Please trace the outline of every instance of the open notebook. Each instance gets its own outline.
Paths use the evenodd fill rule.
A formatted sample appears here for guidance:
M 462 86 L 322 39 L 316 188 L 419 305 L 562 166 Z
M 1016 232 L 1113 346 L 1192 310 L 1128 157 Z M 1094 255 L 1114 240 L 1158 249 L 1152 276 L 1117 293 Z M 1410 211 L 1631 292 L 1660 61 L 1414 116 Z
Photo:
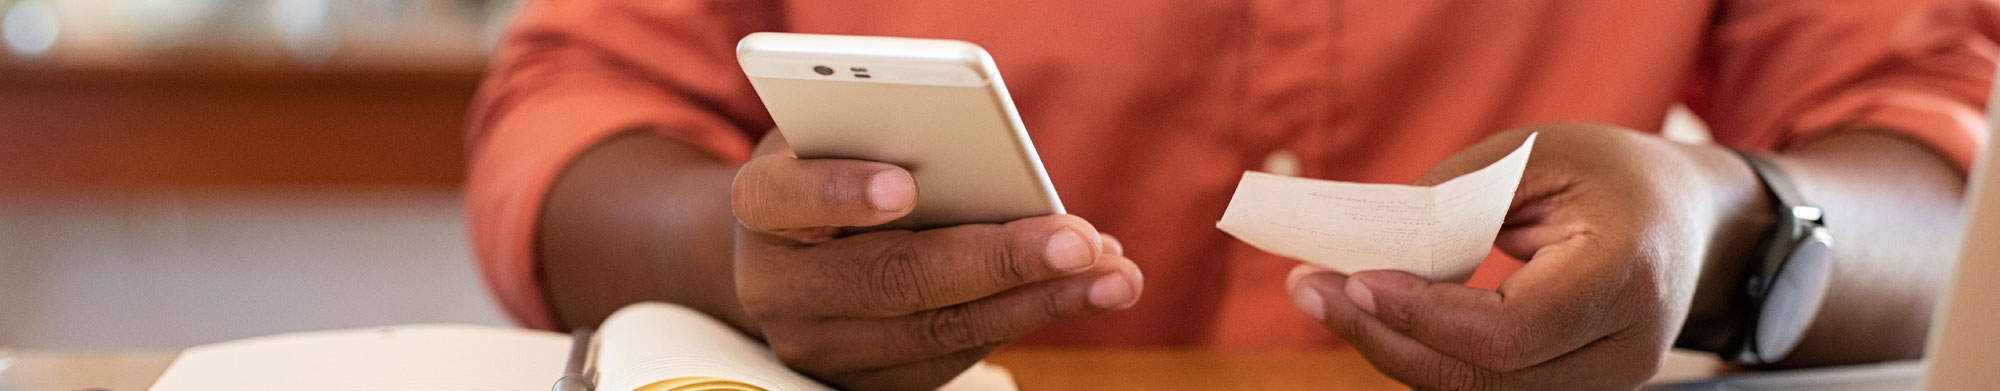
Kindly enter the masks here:
M 563 372 L 571 341 L 567 334 L 485 326 L 455 325 L 411 325 L 377 328 L 285 334 L 201 346 L 185 350 L 150 390 L 157 391 L 274 390 L 341 390 L 348 391 L 429 390 L 484 391 L 547 390 Z M 784 367 L 763 345 L 696 311 L 671 304 L 643 303 L 625 307 L 606 320 L 597 335 L 598 391 L 823 390 L 832 389 Z M 954 390 L 1016 390 L 1011 378 L 1003 369 L 979 363 L 941 389 Z

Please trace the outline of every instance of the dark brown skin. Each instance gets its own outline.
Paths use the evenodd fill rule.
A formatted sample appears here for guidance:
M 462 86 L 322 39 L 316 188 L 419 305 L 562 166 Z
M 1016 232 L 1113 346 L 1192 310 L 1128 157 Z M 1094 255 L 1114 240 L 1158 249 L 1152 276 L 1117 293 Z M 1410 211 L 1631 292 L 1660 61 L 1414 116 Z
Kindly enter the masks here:
M 1528 264 L 1493 291 L 1427 281 L 1399 271 L 1367 271 L 1348 276 L 1302 265 L 1288 281 L 1296 303 L 1366 355 L 1379 370 L 1421 390 L 1633 389 L 1655 373 L 1685 321 L 1703 329 L 1689 331 L 1705 337 L 1727 332 L 1722 319 L 1741 310 L 1736 295 L 1757 239 L 1773 223 L 1765 193 L 1746 164 L 1721 147 L 1680 145 L 1654 136 L 1606 126 L 1563 124 L 1517 129 L 1493 136 L 1438 165 L 1417 183 L 1434 184 L 1495 162 L 1533 131 L 1541 134 L 1496 246 Z M 1921 354 L 1935 288 L 1945 280 L 1963 185 L 1961 175 L 1928 149 L 1886 132 L 1842 129 L 1812 140 L 1774 159 L 1797 182 L 1807 200 L 1824 208 L 1835 241 L 1835 273 L 1827 302 L 1799 350 L 1779 366 L 1813 366 L 1915 358 Z
M 794 159 L 778 139 L 766 139 L 756 160 L 740 168 L 718 163 L 692 148 L 643 131 L 600 144 L 579 158 L 554 185 L 541 223 L 540 258 L 551 301 L 563 325 L 594 325 L 624 303 L 659 299 L 695 307 L 769 342 L 787 364 L 846 389 L 917 389 L 934 387 L 1012 338 L 1051 322 L 1130 306 L 1142 289 L 1142 279 L 1117 242 L 1070 215 L 917 232 L 892 231 L 842 237 L 829 227 L 880 224 L 906 212 L 908 204 L 893 193 L 873 197 L 867 179 L 895 167 L 862 161 Z M 1423 390 L 1631 389 L 1653 373 L 1684 321 L 1711 335 L 1738 309 L 1734 294 L 1758 236 L 1772 223 L 1763 191 L 1745 164 L 1717 147 L 1680 145 L 1637 132 L 1592 125 L 1549 125 L 1500 133 L 1437 166 L 1418 183 L 1438 183 L 1499 159 L 1532 130 L 1542 134 L 1497 246 L 1530 263 L 1494 292 L 1425 281 L 1400 272 L 1366 272 L 1348 276 L 1310 269 L 1295 271 L 1289 288 L 1308 313 L 1322 315 L 1329 329 L 1352 342 L 1382 371 Z M 1806 342 L 1783 366 L 1811 366 L 1911 358 L 1921 353 L 1934 288 L 1943 282 L 1963 186 L 1960 174 L 1920 145 L 1883 131 L 1843 130 L 1829 133 L 1776 157 L 1810 201 L 1824 207 L 1836 242 L 1834 287 Z M 1094 257 L 1086 268 L 1054 268 L 1045 263 L 1049 235 L 1069 229 L 1081 234 Z M 1114 280 L 1129 289 L 1094 306 L 1089 287 Z M 878 199 L 895 199 L 888 212 L 871 206 Z
M 687 145 L 639 130 L 610 139 L 579 156 L 551 187 L 539 227 L 538 253 L 550 303 L 561 329 L 598 325 L 616 309 L 638 301 L 663 300 L 689 306 L 743 329 L 749 324 L 735 295 L 732 260 L 736 219 L 730 212 L 729 187 L 738 167 L 720 163 Z
M 581 157 L 555 185 L 542 223 L 541 256 L 553 303 L 565 325 L 595 324 L 625 302 L 663 300 L 694 306 L 766 341 L 785 364 L 838 387 L 854 389 L 931 389 L 945 382 L 1001 345 L 1053 322 L 1130 307 L 1138 299 L 1144 280 L 1119 243 L 1076 216 L 1062 215 L 1020 219 L 1002 224 L 974 224 L 918 231 L 894 230 L 842 236 L 838 227 L 879 225 L 907 214 L 915 201 L 915 185 L 907 172 L 891 164 L 839 159 L 796 159 L 775 131 L 759 146 L 757 156 L 738 170 L 708 162 L 686 147 L 639 133 L 612 140 Z

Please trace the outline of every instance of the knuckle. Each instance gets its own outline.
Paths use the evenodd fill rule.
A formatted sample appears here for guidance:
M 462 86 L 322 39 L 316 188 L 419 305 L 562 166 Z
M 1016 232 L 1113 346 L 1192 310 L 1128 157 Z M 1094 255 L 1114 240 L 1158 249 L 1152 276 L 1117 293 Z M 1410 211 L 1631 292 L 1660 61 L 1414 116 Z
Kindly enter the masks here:
M 732 185 L 731 204 L 731 211 L 734 216 L 741 223 L 747 226 L 752 225 L 758 222 L 757 218 L 762 216 L 757 215 L 755 209 L 749 199 L 754 191 L 749 189 L 742 182 L 740 176 L 736 183 Z
M 890 245 L 867 262 L 865 269 L 868 276 L 865 291 L 870 293 L 869 297 L 882 305 L 896 309 L 918 309 L 925 308 L 932 298 L 938 294 L 932 284 L 926 284 L 922 273 L 921 258 L 914 242 L 908 239 L 902 239 Z
M 1431 385 L 1431 389 L 1453 391 L 1473 391 L 1496 390 L 1501 389 L 1502 379 L 1498 373 L 1482 370 L 1458 363 L 1443 355 L 1432 355 L 1422 366 L 1423 379 L 1418 383 Z
M 983 330 L 976 327 L 971 313 L 963 306 L 953 306 L 931 312 L 924 323 L 923 333 L 926 341 L 941 351 L 955 351 L 984 345 L 987 339 Z
M 1477 389 L 1476 379 L 1472 379 L 1469 368 L 1449 362 L 1447 358 L 1440 356 L 1433 356 L 1433 372 L 1434 381 L 1450 390 L 1467 391 Z
M 1483 371 L 1473 370 L 1470 375 L 1467 386 L 1471 390 L 1502 390 L 1509 389 L 1510 386 L 1506 376 L 1499 372 Z
M 1327 322 L 1328 326 L 1338 335 L 1344 338 L 1351 339 L 1365 339 L 1371 337 L 1365 331 L 1368 326 L 1366 318 L 1362 316 L 1345 316 L 1340 320 Z
M 1046 315 L 1050 320 L 1067 318 L 1075 307 L 1067 304 L 1068 302 L 1063 295 L 1057 292 L 1051 292 L 1041 296 L 1041 305 L 1042 313 Z
M 987 272 L 987 278 L 998 286 L 1010 287 L 1026 283 L 1030 278 L 1026 269 L 1029 265 L 1029 257 L 1022 254 L 1033 252 L 1025 249 L 1033 246 L 1017 246 L 1007 242 L 992 242 L 985 246 L 983 259 L 985 260 L 984 268 Z
M 831 172 L 819 172 L 815 183 L 807 184 L 810 188 L 802 193 L 808 196 L 801 200 L 804 205 L 808 205 L 823 213 L 828 213 L 832 216 L 845 216 L 854 214 L 858 211 L 865 211 L 868 207 L 865 192 L 860 185 L 851 185 L 847 182 L 835 179 Z
M 1413 383 L 1429 385 L 1431 390 L 1464 390 L 1458 375 L 1453 369 L 1453 365 L 1440 356 L 1431 356 L 1420 365 L 1418 373 L 1419 380 Z
M 1509 371 L 1518 369 L 1526 366 L 1521 349 L 1527 348 L 1521 333 L 1502 330 L 1488 337 L 1485 343 L 1479 344 L 1479 348 L 1468 361 L 1473 365 L 1486 370 L 1497 371 Z
M 1414 331 L 1420 319 L 1430 319 L 1439 318 L 1432 313 L 1435 309 L 1432 305 L 1440 300 L 1435 297 L 1428 296 L 1432 291 L 1427 291 L 1426 297 L 1420 300 L 1404 300 L 1385 303 L 1381 296 L 1377 296 L 1377 304 L 1380 317 L 1386 325 L 1398 332 L 1408 334 Z
M 741 224 L 750 225 L 762 223 L 762 215 L 759 201 L 764 195 L 762 187 L 768 176 L 769 156 L 752 160 L 739 169 L 731 184 L 731 209 Z

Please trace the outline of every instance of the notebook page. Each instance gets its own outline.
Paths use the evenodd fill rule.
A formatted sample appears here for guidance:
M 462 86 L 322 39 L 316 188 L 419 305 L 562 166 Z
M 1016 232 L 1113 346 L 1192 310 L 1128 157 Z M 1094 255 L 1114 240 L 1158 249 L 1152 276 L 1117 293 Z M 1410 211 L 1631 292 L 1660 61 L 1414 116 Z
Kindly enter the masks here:
M 1380 269 L 1402 270 L 1432 280 L 1468 277 L 1490 250 L 1521 177 L 1536 137 L 1532 134 L 1517 149 L 1491 165 L 1433 187 L 1359 183 L 1278 176 L 1246 171 L 1217 227 L 1256 248 L 1344 273 Z
M 460 325 L 413 325 L 287 334 L 199 346 L 184 351 L 153 386 L 152 391 L 264 390 L 348 391 L 426 390 L 497 391 L 547 389 L 562 372 L 571 338 L 562 334 L 495 327 Z
M 627 305 L 609 317 L 598 330 L 598 391 L 632 391 L 658 381 L 686 377 L 717 377 L 739 381 L 770 390 L 799 391 L 832 390 L 784 367 L 764 346 L 724 324 L 697 311 L 682 306 L 653 302 Z
M 650 302 L 634 304 L 619 310 L 604 322 L 598 334 L 598 391 L 632 391 L 656 382 L 687 377 L 713 377 L 733 380 L 775 391 L 815 391 L 832 389 L 786 367 L 762 344 L 737 332 L 725 324 L 695 310 L 672 304 Z M 1010 376 L 1001 368 L 980 363 L 948 384 L 940 390 L 977 390 L 1011 391 L 1016 389 Z
M 982 361 L 969 368 L 955 378 L 940 387 L 937 391 L 1017 391 L 1019 387 L 1014 383 L 1010 372 L 999 366 L 988 364 Z

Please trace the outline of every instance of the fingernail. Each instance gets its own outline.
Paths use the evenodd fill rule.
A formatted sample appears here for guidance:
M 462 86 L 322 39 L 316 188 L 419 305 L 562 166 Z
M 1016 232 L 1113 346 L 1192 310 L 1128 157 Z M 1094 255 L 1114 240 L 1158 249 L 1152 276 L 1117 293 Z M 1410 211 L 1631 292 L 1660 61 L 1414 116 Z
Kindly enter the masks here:
M 1062 271 L 1074 270 L 1090 266 L 1095 261 L 1090 246 L 1085 242 L 1083 237 L 1072 229 L 1065 228 L 1050 237 L 1046 244 L 1046 259 L 1052 268 Z
M 1371 315 L 1376 314 L 1376 303 L 1369 288 L 1358 278 L 1350 278 L 1347 282 L 1345 289 L 1346 294 L 1356 307 Z
M 889 212 L 901 211 L 909 207 L 913 203 L 916 196 L 915 184 L 913 179 L 907 172 L 892 169 L 876 173 L 871 177 L 868 192 L 869 200 L 873 207 L 880 211 Z
M 1295 305 L 1304 313 L 1316 320 L 1324 320 L 1324 301 L 1322 296 L 1316 289 L 1306 286 L 1300 286 L 1293 292 L 1293 300 Z
M 1093 306 L 1104 309 L 1117 309 L 1129 306 L 1134 296 L 1131 286 L 1121 274 L 1113 273 L 1102 277 L 1093 283 L 1088 294 L 1088 299 Z

